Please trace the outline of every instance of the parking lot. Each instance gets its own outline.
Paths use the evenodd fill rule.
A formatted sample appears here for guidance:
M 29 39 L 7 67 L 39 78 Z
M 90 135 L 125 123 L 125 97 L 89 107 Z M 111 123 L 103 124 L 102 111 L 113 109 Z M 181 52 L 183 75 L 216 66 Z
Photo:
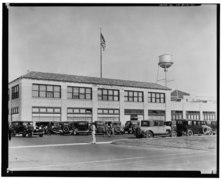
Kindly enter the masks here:
M 92 139 L 91 135 L 70 136 L 54 135 L 41 137 L 37 136 L 23 138 L 22 136 L 13 137 L 9 143 L 9 170 L 13 171 L 36 170 L 67 170 L 71 171 L 82 170 L 125 170 L 146 171 L 159 170 L 200 171 L 207 174 L 216 173 L 217 158 L 216 153 L 216 136 L 204 136 L 182 137 L 174 138 L 170 137 L 147 139 L 136 139 L 134 135 L 130 134 L 126 134 L 122 135 L 117 135 L 110 137 L 101 135 L 97 135 L 97 144 L 91 144 Z M 210 143 L 205 147 L 204 145 Z

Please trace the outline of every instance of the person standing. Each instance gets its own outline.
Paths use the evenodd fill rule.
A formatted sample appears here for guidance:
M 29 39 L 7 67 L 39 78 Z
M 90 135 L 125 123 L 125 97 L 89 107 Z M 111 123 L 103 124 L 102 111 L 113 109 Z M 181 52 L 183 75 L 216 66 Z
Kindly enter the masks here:
M 51 136 L 49 135 L 51 135 L 52 127 L 51 123 L 50 121 L 47 127 L 47 135 Z
M 92 125 L 92 137 L 93 141 L 92 139 L 92 144 L 96 144 L 96 136 L 95 135 L 96 131 L 96 127 L 94 122 L 90 125 Z
M 115 133 L 114 127 L 112 121 L 111 123 L 111 128 L 112 134 L 114 137 Z
M 111 135 L 111 126 L 110 122 L 107 122 L 106 125 L 106 133 L 108 136 L 109 138 Z

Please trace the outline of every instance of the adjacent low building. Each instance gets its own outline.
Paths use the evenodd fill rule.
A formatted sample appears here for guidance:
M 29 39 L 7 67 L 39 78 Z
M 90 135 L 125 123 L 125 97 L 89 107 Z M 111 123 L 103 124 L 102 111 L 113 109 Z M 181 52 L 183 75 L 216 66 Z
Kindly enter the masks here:
M 216 120 L 216 102 L 202 101 L 195 102 L 188 99 L 189 94 L 185 94 L 181 97 L 173 95 L 179 92 L 176 92 L 164 86 L 154 83 L 132 81 L 113 79 L 90 77 L 71 75 L 50 73 L 36 72 L 32 71 L 16 79 L 9 83 L 8 95 L 9 105 L 8 116 L 9 122 L 14 121 L 31 121 L 35 122 L 60 121 L 77 121 L 81 120 L 94 121 L 98 120 L 107 121 L 121 121 L 123 125 L 127 120 L 156 119 L 160 119 L 165 121 L 169 121 L 172 119 L 179 119 L 183 118 L 195 120 Z

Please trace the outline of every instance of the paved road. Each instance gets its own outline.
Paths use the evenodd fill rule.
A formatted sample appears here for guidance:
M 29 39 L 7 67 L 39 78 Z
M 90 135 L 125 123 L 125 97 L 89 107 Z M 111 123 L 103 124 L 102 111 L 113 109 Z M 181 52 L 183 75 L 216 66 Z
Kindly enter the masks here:
M 54 136 L 48 137 L 47 136 L 42 138 L 23 138 L 17 137 L 10 141 L 9 156 L 9 169 L 12 170 L 138 170 L 145 170 L 143 171 L 152 170 L 198 170 L 204 173 L 210 173 L 216 169 L 216 158 L 215 153 L 204 151 L 185 149 L 178 149 L 174 148 L 167 149 L 148 147 L 143 148 L 139 147 L 121 146 L 119 145 L 107 144 L 113 138 L 103 137 L 97 137 L 103 140 L 98 144 L 87 144 L 91 141 L 90 137 L 84 137 L 84 142 L 81 137 L 70 137 L 58 137 Z M 134 138 L 130 135 L 124 135 L 121 138 Z M 120 138 L 120 136 L 114 138 Z M 107 143 L 103 142 L 107 141 Z

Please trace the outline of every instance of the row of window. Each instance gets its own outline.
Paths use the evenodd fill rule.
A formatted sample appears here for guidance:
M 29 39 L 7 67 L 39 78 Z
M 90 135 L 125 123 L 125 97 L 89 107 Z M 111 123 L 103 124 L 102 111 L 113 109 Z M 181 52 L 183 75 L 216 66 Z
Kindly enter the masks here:
M 135 91 L 127 91 L 126 89 L 124 98 L 125 102 L 129 101 L 127 102 L 143 102 L 143 92 Z
M 187 111 L 186 114 L 186 119 L 191 120 L 200 120 L 200 112 L 196 111 Z M 183 112 L 181 111 L 171 111 L 171 119 L 174 120 L 183 119 Z M 203 120 L 215 120 L 215 112 L 203 112 Z
M 33 84 L 32 85 L 32 97 L 51 98 L 61 98 L 61 86 L 57 85 L 34 84 Z M 82 87 L 74 87 L 68 86 L 67 89 L 67 98 L 70 99 L 80 99 L 91 100 L 92 98 L 92 88 Z M 107 101 L 119 101 L 119 91 L 120 90 L 99 88 L 98 91 L 98 100 Z M 125 90 L 125 94 L 124 98 L 125 102 L 144 102 L 144 99 L 143 92 L 139 91 L 131 91 Z M 148 95 L 148 102 L 155 103 L 165 103 L 165 93 L 161 93 L 149 92 Z M 15 85 L 17 86 L 12 87 L 12 99 L 18 98 L 19 96 L 19 85 Z M 8 92 L 8 99 L 10 99 L 10 89 Z
M 98 91 L 98 100 L 107 101 L 119 101 L 119 90 L 107 89 L 103 89 L 99 88 Z
M 61 108 L 59 107 L 32 107 L 32 113 L 35 114 L 61 114 Z M 67 108 L 67 113 L 70 114 L 92 114 L 92 109 L 90 108 Z M 98 110 L 98 114 L 103 114 L 118 115 L 120 114 L 120 110 L 118 109 L 111 109 L 99 108 Z M 196 111 L 187 111 L 186 114 L 186 119 L 191 120 L 200 120 L 200 112 Z M 162 116 L 163 118 L 165 115 L 165 111 L 161 110 L 148 110 L 148 114 L 151 118 L 152 116 L 154 117 L 158 116 L 158 117 Z M 183 118 L 183 112 L 181 111 L 171 111 L 171 116 L 172 120 L 184 119 Z M 215 120 L 215 112 L 203 112 L 203 119 L 206 120 Z M 137 110 L 129 109 L 125 109 L 125 115 L 130 114 L 142 114 L 145 112 L 142 110 Z M 19 109 L 18 107 L 15 107 L 11 108 L 11 113 L 13 114 L 17 114 L 19 113 Z
M 36 113 L 36 114 L 40 113 L 45 114 L 61 114 L 61 108 L 59 107 L 32 107 L 32 113 Z
M 11 114 L 18 114 L 19 112 L 19 108 L 18 107 L 14 107 L 12 108 L 11 109 Z
M 114 115 L 119 115 L 120 113 L 119 109 L 100 109 L 102 108 L 98 109 L 98 114 L 105 114 L 103 115 L 107 114 Z
M 213 112 L 203 112 L 204 120 L 215 120 L 215 113 Z
M 37 84 L 33 84 L 32 87 L 32 96 L 35 97 L 51 98 L 61 98 L 61 86 L 51 85 L 45 85 Z
M 61 86 L 49 85 L 45 85 L 33 84 L 33 97 L 37 97 L 56 98 L 61 98 Z M 67 98 L 70 99 L 82 99 L 91 100 L 92 98 L 92 88 L 82 87 L 74 87 L 68 86 L 67 89 Z M 119 101 L 119 90 L 111 89 L 98 88 L 98 100 L 107 101 Z M 143 102 L 144 100 L 143 96 L 143 92 L 139 91 L 131 91 L 125 90 L 125 94 L 124 98 L 126 102 Z M 149 102 L 156 103 L 165 103 L 165 93 L 159 93 L 149 92 Z

